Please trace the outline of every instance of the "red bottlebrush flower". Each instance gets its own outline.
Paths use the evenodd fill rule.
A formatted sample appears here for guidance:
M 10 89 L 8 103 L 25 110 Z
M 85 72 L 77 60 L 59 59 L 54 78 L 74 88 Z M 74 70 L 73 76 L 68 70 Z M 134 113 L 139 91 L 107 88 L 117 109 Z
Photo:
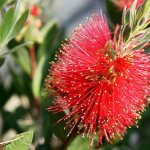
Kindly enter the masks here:
M 113 0 L 113 1 L 117 6 L 120 10 L 124 9 L 125 5 L 127 8 L 130 8 L 132 5 L 134 1 L 135 0 Z M 137 6 L 136 4 L 137 7 L 143 3 L 145 1 L 143 0 L 137 0 Z
M 35 17 L 37 17 L 38 16 L 40 12 L 39 13 L 39 8 L 35 3 L 31 8 L 31 15 Z
M 150 93 L 149 80 L 150 82 L 150 56 L 142 50 L 133 51 L 129 52 L 121 50 L 121 48 L 115 48 L 115 40 L 111 40 L 111 34 L 104 16 L 93 15 L 88 21 L 86 25 L 81 25 L 75 30 L 67 44 L 64 44 L 60 54 L 59 53 L 57 62 L 53 63 L 50 71 L 50 75 L 46 82 L 50 91 L 51 89 L 56 97 L 54 101 L 54 105 L 49 108 L 50 111 L 55 112 L 59 112 L 69 110 L 69 111 L 63 119 L 68 119 L 66 126 L 73 124 L 69 135 L 76 126 L 78 130 L 83 133 L 83 137 L 87 132 L 87 136 L 92 137 L 98 132 L 100 144 L 102 141 L 103 136 L 107 141 L 111 142 L 112 138 L 115 138 L 114 134 L 118 134 L 121 139 L 126 130 L 126 128 L 136 124 L 136 120 L 140 118 L 140 114 L 148 103 L 147 97 Z

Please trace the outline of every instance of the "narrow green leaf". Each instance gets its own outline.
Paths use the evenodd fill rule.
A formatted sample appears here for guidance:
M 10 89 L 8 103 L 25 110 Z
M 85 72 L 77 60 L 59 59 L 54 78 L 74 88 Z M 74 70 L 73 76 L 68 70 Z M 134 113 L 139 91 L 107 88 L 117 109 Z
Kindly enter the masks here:
M 123 23 L 124 21 L 123 25 L 125 25 L 129 23 L 130 17 L 130 11 L 129 10 L 125 10 L 124 8 L 125 13 L 124 11 L 123 16 L 124 14 L 123 19 Z
M 150 34 L 150 30 L 149 29 L 145 29 L 145 30 L 142 31 L 144 32 L 140 32 L 136 35 L 135 36 L 135 40 L 138 41 L 136 42 L 141 41 L 146 38 L 146 36 Z
M 125 25 L 127 24 L 126 18 L 126 14 L 127 12 L 126 7 L 125 7 L 122 14 L 122 24 Z
M 135 18 L 136 12 L 136 8 L 137 0 L 135 0 L 133 4 L 132 5 L 132 6 L 130 10 L 130 25 L 132 30 L 133 30 L 133 26 L 134 24 L 136 19 Z
M 25 12 L 24 13 L 19 19 L 16 23 L 14 28 L 9 38 L 9 40 L 13 39 L 15 36 L 16 38 L 16 36 L 22 29 L 27 19 L 29 12 L 29 10 Z
M 0 28 L 0 44 L 2 48 L 6 42 L 9 35 L 11 31 L 13 26 L 14 16 L 14 8 L 10 8 L 4 15 Z
M 150 41 L 150 33 L 149 29 L 145 29 L 145 32 L 139 36 L 134 39 L 135 43 L 137 43 L 137 45 L 131 50 L 134 50 L 143 49 L 145 45 L 149 43 Z
M 147 44 L 147 40 L 146 42 L 142 42 L 132 49 L 133 51 L 141 49 Z
M 136 19 L 138 23 L 141 19 L 143 15 L 144 8 L 143 5 L 140 5 L 137 9 L 137 14 Z
M 33 132 L 31 131 L 29 132 L 25 132 L 16 136 L 15 138 L 7 142 L 0 143 L 3 145 L 4 145 L 4 146 L 3 150 L 29 150 L 32 140 L 33 136 Z
M 125 43 L 128 39 L 130 35 L 131 29 L 130 25 L 128 24 L 127 24 L 124 29 L 123 32 L 123 40 Z
M 147 32 L 147 28 L 149 31 L 148 25 L 149 27 L 150 8 L 149 9 L 150 4 L 150 0 L 144 1 L 146 2 L 142 5 L 137 8 L 139 9 L 136 9 L 137 0 L 135 0 L 131 8 L 131 9 L 127 10 L 129 11 L 129 26 L 127 26 L 127 20 L 126 22 L 127 13 L 126 9 L 123 15 L 123 23 L 124 23 L 121 30 L 123 40 L 126 44 L 131 41 L 132 43 L 134 40 L 136 44 L 138 42 L 137 48 L 139 44 L 140 45 L 141 45 L 140 47 L 144 45 L 145 43 L 149 42 L 149 33 Z M 140 38 L 139 42 L 138 39 L 138 38 Z M 146 39 L 145 37 L 146 34 Z M 135 40 L 136 38 L 136 42 Z
M 1 57 L 0 55 L 1 60 L 0 58 L 0 67 L 4 64 L 5 58 L 1 58 Z
M 20 8 L 20 4 L 21 0 L 17 0 L 15 4 L 15 8 L 14 17 L 15 24 L 17 20 L 19 15 L 18 16 Z
M 43 73 L 43 69 L 46 61 L 46 57 L 44 55 L 40 60 L 40 61 L 37 68 L 35 72 L 35 77 L 33 79 L 32 83 L 32 87 L 33 93 L 35 97 L 39 97 L 41 93 L 41 85 L 42 87 L 41 83 L 42 85 Z
M 150 0 L 145 0 L 143 5 L 144 9 L 143 12 L 143 16 L 150 13 Z
M 0 56 L 0 59 L 6 56 L 7 55 L 15 52 L 21 48 L 28 45 L 33 44 L 30 42 L 26 42 L 28 43 L 24 43 L 17 46 L 4 53 Z

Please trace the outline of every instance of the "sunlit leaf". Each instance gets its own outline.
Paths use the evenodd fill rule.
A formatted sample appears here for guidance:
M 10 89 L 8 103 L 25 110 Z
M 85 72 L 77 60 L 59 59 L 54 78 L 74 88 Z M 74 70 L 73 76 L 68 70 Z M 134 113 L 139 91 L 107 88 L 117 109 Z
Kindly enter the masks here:
M 9 38 L 9 40 L 13 39 L 15 36 L 16 38 L 16 36 L 22 29 L 27 19 L 29 12 L 30 11 L 28 11 L 24 12 L 24 13 L 19 19 L 16 23 L 14 28 Z
M 13 139 L 9 141 L 2 143 L 0 144 L 4 145 L 4 146 L 3 150 L 29 150 L 32 140 L 33 136 L 33 132 L 31 130 L 30 132 L 26 132 L 18 135 Z
M 12 29 L 14 18 L 14 8 L 10 8 L 4 15 L 0 28 L 0 46 L 3 47 L 4 43 L 5 45 L 6 40 L 10 33 Z
M 8 42 L 15 37 L 16 37 L 16 36 L 22 29 L 25 23 L 29 13 L 29 11 L 24 12 L 24 13 L 18 20 L 19 12 L 19 8 L 18 10 L 19 6 L 20 0 L 18 0 L 16 3 L 15 8 L 11 8 L 5 12 L 3 18 L 2 17 L 2 22 L 0 26 L 0 46 L 1 48 L 5 47 Z
M 17 20 L 19 15 L 18 15 L 20 10 L 20 6 L 21 0 L 17 0 L 15 3 L 15 7 L 14 18 L 15 24 Z

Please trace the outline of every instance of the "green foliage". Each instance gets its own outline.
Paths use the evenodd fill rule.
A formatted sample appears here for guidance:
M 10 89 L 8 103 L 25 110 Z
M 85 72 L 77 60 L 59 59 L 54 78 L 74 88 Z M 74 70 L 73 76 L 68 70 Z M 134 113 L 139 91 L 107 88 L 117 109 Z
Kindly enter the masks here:
M 130 35 L 131 29 L 130 25 L 128 24 L 124 27 L 123 32 L 123 41 L 126 42 Z
M 92 140 L 92 138 L 84 137 L 84 139 L 80 133 L 79 135 L 78 135 L 75 137 L 74 138 L 70 143 L 67 148 L 67 150 L 77 150 L 75 149 L 82 150 L 105 150 L 105 145 L 104 147 L 101 145 L 99 145 L 98 138 L 98 137 L 96 134 Z
M 145 1 L 144 4 L 140 5 L 136 10 L 136 6 L 137 0 L 135 0 L 130 10 L 125 8 L 122 15 L 122 25 L 120 28 L 120 32 L 122 35 L 122 37 L 119 37 L 123 39 L 124 45 L 128 45 L 130 41 L 130 44 L 135 44 L 135 48 L 134 46 L 131 50 L 141 49 L 150 41 L 149 38 L 149 26 L 150 8 L 150 1 L 148 0 Z M 119 17 L 121 13 L 121 10 L 119 13 L 119 9 L 115 6 L 111 0 L 107 0 L 106 3 L 110 16 L 114 22 L 114 23 L 119 22 L 119 21 L 115 19 L 115 17 L 121 21 L 121 18 Z
M 2 58 L 8 54 L 10 54 L 14 53 L 19 49 L 23 48 L 23 47 L 31 44 L 33 43 L 27 42 L 16 46 L 13 48 L 9 49 L 9 51 L 4 53 L 0 56 L 0 59 L 4 59 Z
M 14 53 L 14 58 L 16 62 L 17 63 L 18 63 L 25 72 L 29 75 L 31 74 L 31 63 L 29 58 L 30 58 L 28 50 L 24 47 L 20 47 L 18 51 L 18 49 L 15 50 L 17 50 L 15 54 Z M 25 61 L 22 61 L 23 60 Z
M 69 145 L 67 149 L 68 150 L 77 150 L 75 149 L 82 150 L 86 150 L 90 149 L 90 139 L 88 138 L 82 138 L 81 134 L 80 136 L 79 134 L 78 136 L 74 138 L 74 139 Z
M 22 29 L 25 23 L 29 13 L 29 11 L 25 11 L 21 17 L 19 18 L 14 26 L 12 31 L 11 34 L 8 39 L 10 40 L 17 36 L 17 35 Z
M 149 0 L 147 1 L 138 8 L 138 10 L 136 10 L 136 6 L 137 0 L 135 0 L 131 8 L 131 9 L 128 10 L 124 9 L 122 20 L 122 25 L 120 31 L 122 35 L 122 37 L 119 37 L 123 39 L 123 44 L 126 45 L 135 45 L 131 50 L 141 49 L 146 45 L 149 43 L 150 39 L 150 34 L 149 30 L 150 30 L 149 26 L 150 8 L 148 7 L 150 2 Z M 142 12 L 140 11 L 143 10 Z M 126 48 L 125 45 L 124 47 Z
M 5 58 L 0 58 L 0 67 L 4 64 Z
M 43 69 L 45 64 L 46 58 L 47 57 L 43 57 L 40 59 L 40 63 L 39 61 L 38 66 L 35 73 L 35 76 L 32 83 L 32 87 L 33 93 L 35 97 L 39 97 L 41 93 L 40 94 L 41 90 L 41 85 L 42 81 L 43 77 L 42 79 L 43 75 Z
M 1 42 L 0 47 L 5 47 L 2 45 L 5 45 L 5 43 L 8 44 L 6 42 L 8 38 L 8 36 L 9 36 L 12 29 L 11 29 L 14 23 L 14 8 L 10 8 L 4 15 L 3 18 L 0 28 L 0 44 Z
M 7 1 L 5 0 L 1 0 L 0 3 L 0 11 L 1 9 L 5 3 Z
M 33 136 L 33 132 L 29 131 L 31 132 L 26 132 L 18 135 L 13 139 L 4 143 L 0 143 L 5 146 L 3 146 L 4 148 L 2 149 L 7 150 L 20 150 L 21 147 L 21 150 L 29 150 L 32 140 Z
M 25 23 L 29 13 L 29 11 L 24 12 L 22 16 L 20 18 L 17 8 L 18 10 L 18 6 L 20 1 L 18 0 L 16 3 L 15 7 L 12 7 L 7 10 L 3 15 L 2 20 L 0 26 L 0 51 L 1 51 L 5 48 L 9 41 L 16 37 L 17 35 L 22 29 Z M 4 55 L 1 55 L 0 58 L 4 57 Z M 10 51 L 9 51 L 8 54 L 12 52 Z

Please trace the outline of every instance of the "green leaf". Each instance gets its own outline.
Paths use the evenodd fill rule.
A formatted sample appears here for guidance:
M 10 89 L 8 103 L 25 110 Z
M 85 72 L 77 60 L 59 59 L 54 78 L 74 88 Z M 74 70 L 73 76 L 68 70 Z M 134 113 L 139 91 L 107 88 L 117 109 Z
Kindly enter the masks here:
M 149 8 L 150 4 L 150 0 L 145 0 L 145 2 L 141 5 L 140 5 L 136 11 L 136 21 L 139 25 L 141 21 L 143 24 L 146 23 L 150 16 L 150 6 Z M 144 21 L 145 19 L 145 23 Z
M 137 9 L 137 14 L 136 18 L 137 22 L 139 22 L 143 15 L 144 8 L 143 5 L 140 5 Z
M 125 13 L 124 11 L 123 16 L 124 19 L 122 20 L 124 20 L 123 25 L 129 24 L 130 16 L 130 11 L 129 10 L 125 10 L 124 8 Z
M 143 16 L 149 14 L 150 12 L 150 0 L 145 0 L 143 6 L 144 8 L 143 12 Z
M 0 67 L 4 64 L 5 58 L 1 59 L 0 58 Z M 1 55 L 0 57 L 1 58 Z
M 86 150 L 90 149 L 90 144 L 91 140 L 90 142 L 91 139 L 87 138 L 82 138 L 82 135 L 78 135 L 77 137 L 73 139 L 73 140 L 69 145 L 67 149 L 68 150 L 77 150 L 75 149 L 82 150 Z
M 17 20 L 19 15 L 18 15 L 20 11 L 19 12 L 20 8 L 20 4 L 21 0 L 17 0 L 15 4 L 15 8 L 14 17 L 15 24 Z
M 126 14 L 127 12 L 126 7 L 125 7 L 122 14 L 122 25 L 126 25 L 128 22 L 126 20 Z
M 2 59 L 7 55 L 15 52 L 21 48 L 28 45 L 33 44 L 30 42 L 26 42 L 28 43 L 24 43 L 17 46 L 4 53 L 0 55 L 0 59 Z
M 47 55 L 47 52 L 48 54 L 50 50 L 54 48 L 54 44 L 57 42 L 55 41 L 57 37 L 58 27 L 58 23 L 54 20 L 53 20 L 45 26 L 44 27 L 41 31 L 43 36 L 43 40 L 44 39 L 42 44 L 41 45 L 38 50 L 38 54 L 36 55 L 38 55 L 38 59 L 40 59 L 43 55 Z
M 133 25 L 135 24 L 136 18 L 135 19 L 136 15 L 136 8 L 137 0 L 135 0 L 132 5 L 131 9 L 130 10 L 130 26 L 133 31 Z
M 123 34 L 123 40 L 125 43 L 128 39 L 130 35 L 131 29 L 131 28 L 129 24 L 128 24 L 124 27 Z
M 15 138 L 7 142 L 1 143 L 3 146 L 4 144 L 4 146 L 3 150 L 29 150 L 32 140 L 33 136 L 33 132 L 31 131 L 29 132 L 25 132 L 16 136 Z
M 23 13 L 23 14 L 16 23 L 12 32 L 9 38 L 9 40 L 13 39 L 15 36 L 16 38 L 16 36 L 22 29 L 27 19 L 29 12 L 29 10 Z
M 150 0 L 144 1 L 146 2 L 142 5 L 137 8 L 139 9 L 136 9 L 137 0 L 135 0 L 131 8 L 132 9 L 124 10 L 123 17 L 123 24 L 121 29 L 122 37 L 125 45 L 126 44 L 137 43 L 135 48 L 132 49 L 142 48 L 150 41 L 149 38 L 149 31 L 146 31 L 150 29 L 149 27 L 150 7 Z M 129 22 L 128 20 L 129 17 Z M 129 10 L 129 14 L 128 12 Z
M 17 0 L 15 7 L 16 8 L 11 8 L 5 13 L 4 14 L 3 19 L 2 17 L 2 22 L 0 26 L 0 46 L 1 48 L 5 47 L 8 42 L 12 39 L 20 32 L 24 25 L 29 13 L 29 11 L 24 12 L 24 13 L 18 20 L 19 12 L 19 6 L 20 0 Z
M 16 55 L 13 55 L 15 60 L 25 72 L 29 75 L 31 74 L 31 65 L 29 53 L 27 49 L 25 48 L 21 48 L 17 50 L 15 54 Z
M 67 133 L 68 135 L 70 128 L 68 127 L 65 131 L 64 129 L 65 124 L 66 126 L 65 121 L 59 122 L 61 123 L 55 123 L 61 118 L 65 116 L 65 113 L 63 112 L 61 112 L 57 114 L 52 114 L 52 113 L 47 111 L 46 108 L 50 107 L 51 105 L 52 107 L 52 98 L 53 100 L 52 96 L 51 98 L 44 97 L 40 102 L 41 102 L 41 108 L 42 124 L 45 127 L 42 129 L 44 134 L 45 140 L 45 144 L 48 145 L 52 135 L 55 134 L 53 135 L 57 136 L 57 138 L 63 142 L 65 142 L 67 139 Z M 45 149 L 47 150 L 49 148 Z
M 10 8 L 4 15 L 3 20 L 2 18 L 2 22 L 0 28 L 0 46 L 3 47 L 6 43 L 8 37 L 12 29 L 12 28 L 14 21 L 14 8 Z
M 67 140 L 67 136 L 70 130 L 71 130 L 70 126 L 68 126 L 65 130 L 64 128 L 66 125 L 66 121 L 62 120 L 61 122 L 57 123 L 57 122 L 66 115 L 64 114 L 66 113 L 62 112 L 55 114 L 51 114 L 53 113 L 49 112 L 50 116 L 49 114 L 50 121 L 52 124 L 51 128 L 53 133 L 63 142 L 65 142 Z
M 39 97 L 41 94 L 41 85 L 42 87 L 41 83 L 42 85 L 43 75 L 43 69 L 46 61 L 46 57 L 44 55 L 40 60 L 40 61 L 36 69 L 34 79 L 33 77 L 32 86 L 33 93 L 35 97 Z
M 142 42 L 132 49 L 133 50 L 135 50 L 133 51 L 141 49 L 147 44 L 147 40 L 146 42 Z
M 14 91 L 20 95 L 27 95 L 28 97 L 32 97 L 33 94 L 32 93 L 31 85 L 30 81 L 29 83 L 30 79 L 29 75 L 28 75 L 25 73 L 20 74 L 16 73 L 14 69 L 10 67 L 9 66 L 9 71 L 12 78 L 11 88 L 12 92 L 11 96 L 14 92 Z M 19 119 L 18 117 L 17 120 Z
M 131 50 L 136 50 L 141 49 L 147 44 L 148 44 L 149 41 L 150 43 L 150 33 L 149 29 L 145 31 L 148 31 L 136 38 L 135 39 L 136 43 L 137 43 L 136 47 L 135 47 Z
M 7 0 L 0 0 L 0 10 L 1 10 L 6 1 Z

